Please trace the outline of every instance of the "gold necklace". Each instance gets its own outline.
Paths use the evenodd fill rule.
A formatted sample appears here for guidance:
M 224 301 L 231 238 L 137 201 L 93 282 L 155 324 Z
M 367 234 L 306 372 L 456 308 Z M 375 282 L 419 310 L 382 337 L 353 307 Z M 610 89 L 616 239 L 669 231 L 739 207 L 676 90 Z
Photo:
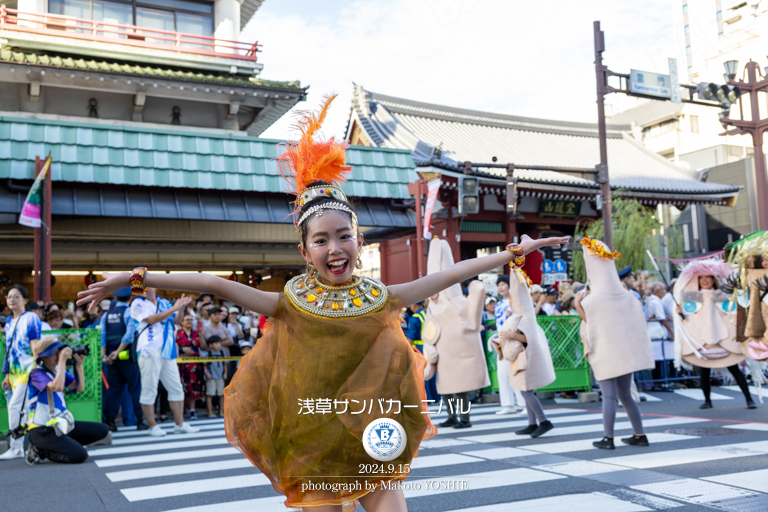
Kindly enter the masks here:
M 327 318 L 339 318 L 356 317 L 380 310 L 386 303 L 388 299 L 387 289 L 380 282 L 366 276 L 353 276 L 350 284 L 340 286 L 323 284 L 303 274 L 290 280 L 285 287 L 286 296 L 297 309 L 312 316 Z

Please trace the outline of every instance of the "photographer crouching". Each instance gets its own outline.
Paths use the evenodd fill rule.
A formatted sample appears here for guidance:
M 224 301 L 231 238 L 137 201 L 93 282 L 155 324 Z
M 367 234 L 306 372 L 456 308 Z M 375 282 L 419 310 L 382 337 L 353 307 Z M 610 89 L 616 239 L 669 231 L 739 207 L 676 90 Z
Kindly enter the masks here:
M 59 342 L 56 337 L 47 336 L 33 344 L 32 348 L 37 366 L 29 375 L 29 403 L 30 421 L 28 426 L 30 445 L 26 455 L 26 462 L 31 465 L 38 463 L 45 459 L 62 463 L 82 463 L 89 457 L 84 446 L 103 439 L 110 434 L 107 424 L 81 421 L 76 422 L 66 407 L 65 393 L 83 393 L 85 383 L 83 362 L 88 352 L 87 347 L 79 347 L 74 350 L 66 344 Z M 67 371 L 67 366 L 74 364 L 75 377 Z

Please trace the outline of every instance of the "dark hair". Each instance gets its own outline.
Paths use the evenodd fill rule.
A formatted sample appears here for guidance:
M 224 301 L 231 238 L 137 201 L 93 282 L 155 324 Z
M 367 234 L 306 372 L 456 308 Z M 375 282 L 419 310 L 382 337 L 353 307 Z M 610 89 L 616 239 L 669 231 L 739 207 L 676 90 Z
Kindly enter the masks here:
M 47 322 L 48 321 L 60 319 L 63 319 L 63 316 L 60 310 L 55 310 L 50 312 L 46 315 Z
M 718 280 L 715 276 L 711 275 L 699 275 L 696 282 L 697 286 L 700 286 L 699 282 L 699 278 L 704 277 L 711 277 L 713 281 L 713 289 L 715 289 L 719 290 L 720 288 Z
M 567 312 L 571 310 L 576 296 L 572 296 L 574 297 L 571 297 L 563 303 L 562 304 L 562 311 Z
M 23 286 L 19 284 L 14 284 L 6 289 L 5 295 L 6 297 L 10 294 L 11 290 L 15 289 L 21 294 L 24 299 L 29 300 L 29 293 L 27 289 Z
M 497 277 L 497 281 L 496 284 L 502 283 L 502 282 L 508 285 L 509 287 L 510 281 L 509 275 L 500 275 Z
M 327 203 L 338 202 L 348 206 L 351 210 L 356 212 L 355 207 L 348 201 L 338 198 L 331 198 L 324 195 L 306 202 L 299 212 L 297 220 L 302 217 L 309 208 Z M 306 240 L 308 233 L 308 227 L 311 220 L 316 216 L 317 212 L 315 212 L 306 219 L 300 226 L 300 241 L 302 246 L 306 247 Z M 342 213 L 349 218 L 350 222 L 355 229 L 357 223 L 353 220 L 353 216 L 348 212 L 343 210 L 335 210 Z M 324 181 L 317 181 L 311 184 L 311 187 L 322 186 L 333 186 L 329 183 Z
M 221 343 L 222 340 L 221 339 L 218 335 L 211 335 L 206 341 L 207 344 L 217 343 Z

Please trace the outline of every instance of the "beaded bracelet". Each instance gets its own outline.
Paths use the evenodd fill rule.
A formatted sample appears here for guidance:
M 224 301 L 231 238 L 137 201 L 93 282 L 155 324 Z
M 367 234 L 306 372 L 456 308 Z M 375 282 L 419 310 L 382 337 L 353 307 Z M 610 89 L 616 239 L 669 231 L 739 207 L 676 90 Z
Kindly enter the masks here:
M 130 284 L 131 291 L 133 295 L 144 296 L 146 293 L 145 277 L 147 272 L 147 267 L 136 267 L 132 272 L 129 280 Z
M 518 244 L 513 243 L 506 246 L 506 250 L 512 254 L 513 258 L 512 262 L 509 264 L 521 268 L 525 263 L 525 254 L 523 248 Z

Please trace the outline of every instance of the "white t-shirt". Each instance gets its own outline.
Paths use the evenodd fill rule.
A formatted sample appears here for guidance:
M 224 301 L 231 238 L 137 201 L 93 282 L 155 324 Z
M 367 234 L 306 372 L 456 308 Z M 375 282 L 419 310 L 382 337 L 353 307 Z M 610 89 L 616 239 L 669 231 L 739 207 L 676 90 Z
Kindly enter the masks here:
M 147 329 L 147 324 L 144 320 L 158 312 L 158 306 L 147 299 L 137 298 L 131 303 L 131 317 L 138 322 L 136 331 L 141 333 L 138 340 L 136 349 L 138 353 L 154 351 L 161 351 L 163 346 L 163 322 L 158 322 L 151 324 Z
M 42 321 L 41 324 L 42 326 L 41 330 L 44 331 L 51 331 L 53 330 L 49 323 Z
M 646 313 L 647 319 L 652 320 L 663 320 L 668 319 L 662 301 L 658 296 L 654 295 L 650 295 L 647 302 L 646 307 Z
M 544 303 L 541 309 L 549 316 L 550 316 L 554 315 L 555 309 L 556 304 Z

